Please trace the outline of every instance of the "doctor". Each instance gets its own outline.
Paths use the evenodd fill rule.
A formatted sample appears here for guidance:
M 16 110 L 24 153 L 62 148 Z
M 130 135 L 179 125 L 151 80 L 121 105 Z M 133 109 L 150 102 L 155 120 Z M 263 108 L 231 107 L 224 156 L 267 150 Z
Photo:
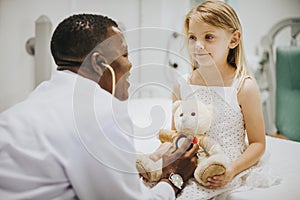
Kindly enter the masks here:
M 143 185 L 135 168 L 135 151 L 133 143 L 133 125 L 126 111 L 126 101 L 119 101 L 128 99 L 128 77 L 131 64 L 128 59 L 127 46 L 124 38 L 116 22 L 104 16 L 87 14 L 78 14 L 70 17 L 61 22 L 53 33 L 51 44 L 51 51 L 57 66 L 58 71 L 54 72 L 50 80 L 42 83 L 34 90 L 26 100 L 0 114 L 0 199 L 131 199 L 174 199 L 176 194 L 183 187 L 183 183 L 192 175 L 196 165 L 196 159 L 195 154 L 199 148 L 195 145 L 188 151 L 193 138 L 187 138 L 181 147 L 177 149 L 173 144 L 163 157 L 163 178 L 152 190 Z

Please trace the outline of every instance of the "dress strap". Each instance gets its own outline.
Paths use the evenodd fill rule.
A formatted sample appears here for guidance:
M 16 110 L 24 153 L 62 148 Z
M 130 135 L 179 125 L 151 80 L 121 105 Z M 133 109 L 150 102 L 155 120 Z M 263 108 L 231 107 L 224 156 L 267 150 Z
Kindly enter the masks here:
M 251 78 L 251 76 L 250 75 L 246 75 L 244 76 L 239 78 L 239 80 L 238 80 L 236 85 L 237 85 L 236 89 L 237 87 L 237 92 L 238 94 L 243 85 L 246 79 Z

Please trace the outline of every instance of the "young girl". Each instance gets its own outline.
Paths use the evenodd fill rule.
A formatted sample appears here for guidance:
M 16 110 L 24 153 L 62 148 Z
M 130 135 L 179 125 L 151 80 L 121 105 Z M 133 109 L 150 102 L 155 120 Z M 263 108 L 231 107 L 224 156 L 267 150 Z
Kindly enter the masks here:
M 209 184 L 208 188 L 202 187 L 193 179 L 189 180 L 180 195 L 178 195 L 178 199 L 210 199 L 216 197 L 222 198 L 231 191 L 242 185 L 261 187 L 266 187 L 271 182 L 265 181 L 260 183 L 267 183 L 267 185 L 260 185 L 256 177 L 263 178 L 263 175 L 256 176 L 262 166 L 260 160 L 265 150 L 266 143 L 265 138 L 264 125 L 259 90 L 255 80 L 248 71 L 243 50 L 242 35 L 242 29 L 238 18 L 235 12 L 230 6 L 223 2 L 219 1 L 205 1 L 189 12 L 186 17 L 185 22 L 185 31 L 188 41 L 188 47 L 192 63 L 192 71 L 190 75 L 177 83 L 179 83 L 175 90 L 174 101 L 180 99 L 184 100 L 196 98 L 207 104 L 212 104 L 214 108 L 214 120 L 209 131 L 206 134 L 220 143 L 229 159 L 230 163 L 225 174 L 213 177 L 208 179 Z M 252 173 L 256 174 L 255 179 Z

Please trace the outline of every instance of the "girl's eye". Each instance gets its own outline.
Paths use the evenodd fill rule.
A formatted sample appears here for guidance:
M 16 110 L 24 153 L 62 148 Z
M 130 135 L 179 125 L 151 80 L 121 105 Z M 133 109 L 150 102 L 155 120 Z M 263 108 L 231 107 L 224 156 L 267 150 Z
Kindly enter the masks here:
M 124 56 L 122 57 L 126 57 L 127 58 L 128 57 L 128 53 L 126 53 L 122 55 Z
M 189 41 L 190 40 L 196 41 L 197 39 L 194 35 L 190 35 L 189 37 Z
M 178 116 L 182 117 L 183 115 L 183 113 L 182 113 Z
M 213 38 L 213 36 L 211 35 L 205 35 L 205 39 L 208 40 L 214 39 Z

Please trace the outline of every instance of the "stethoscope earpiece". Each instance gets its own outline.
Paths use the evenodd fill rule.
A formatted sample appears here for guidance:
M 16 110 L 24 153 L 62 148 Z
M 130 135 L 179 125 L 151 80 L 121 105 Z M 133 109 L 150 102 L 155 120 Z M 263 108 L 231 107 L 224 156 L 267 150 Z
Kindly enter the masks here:
M 115 93 L 115 88 L 116 80 L 114 71 L 112 67 L 108 64 L 107 64 L 101 60 L 99 52 L 94 52 L 93 55 L 94 56 L 96 57 L 96 62 L 98 66 L 99 66 L 103 73 L 106 69 L 106 68 L 109 69 L 110 72 L 112 76 L 112 93 L 113 97 Z
M 96 63 L 98 64 L 97 65 L 100 67 L 102 71 L 105 71 L 106 69 L 105 65 L 104 67 L 104 62 L 100 61 Z

